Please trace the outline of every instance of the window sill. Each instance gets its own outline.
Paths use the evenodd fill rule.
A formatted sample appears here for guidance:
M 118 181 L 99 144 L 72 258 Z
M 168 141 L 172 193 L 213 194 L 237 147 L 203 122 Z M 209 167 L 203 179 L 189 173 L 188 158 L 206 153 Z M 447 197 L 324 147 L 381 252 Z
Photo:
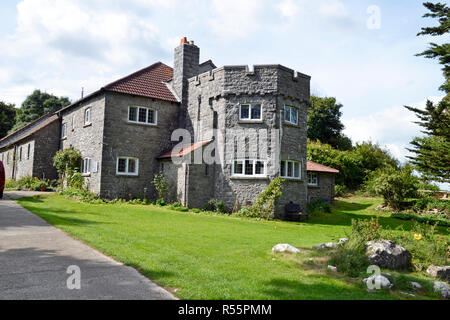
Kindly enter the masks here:
M 267 180 L 270 179 L 266 176 L 262 177 L 252 176 L 231 176 L 230 179 L 233 180 Z
M 139 175 L 127 174 L 120 174 L 116 173 L 116 177 L 131 178 L 139 178 Z
M 158 125 L 157 123 L 155 124 L 140 123 L 136 122 L 126 121 L 126 123 L 130 125 L 134 125 L 148 127 L 157 127 Z
M 285 121 L 284 124 L 286 126 L 298 128 L 302 127 L 298 124 L 293 124 Z
M 248 120 L 240 119 L 238 123 L 241 124 L 261 124 L 265 122 L 262 120 Z
M 318 185 L 314 185 L 308 184 L 308 188 L 318 189 L 321 187 Z
M 81 175 L 84 177 L 90 177 L 91 175 L 91 173 L 85 173 Z
M 92 125 L 92 123 L 87 123 L 89 124 L 86 124 L 82 127 L 85 128 L 93 126 Z
M 67 140 L 67 137 L 64 137 L 59 140 L 63 141 Z
M 283 179 L 287 181 L 299 182 L 303 182 L 303 179 L 299 178 L 287 177 L 280 177 Z

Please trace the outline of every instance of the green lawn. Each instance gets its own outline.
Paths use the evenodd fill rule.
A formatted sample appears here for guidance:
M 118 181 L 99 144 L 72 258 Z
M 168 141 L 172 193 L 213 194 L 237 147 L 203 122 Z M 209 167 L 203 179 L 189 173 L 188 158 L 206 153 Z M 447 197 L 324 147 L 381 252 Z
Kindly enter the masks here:
M 310 250 L 312 246 L 325 242 L 334 241 L 346 235 L 354 218 L 369 218 L 378 214 L 372 209 L 381 202 L 376 199 L 353 198 L 344 202 L 338 202 L 332 213 L 313 218 L 307 223 L 292 223 L 276 221 L 264 222 L 229 217 L 177 212 L 155 206 L 115 205 L 96 205 L 80 203 L 55 195 L 18 199 L 20 204 L 62 230 L 121 262 L 137 269 L 152 280 L 170 290 L 177 289 L 175 294 L 182 299 L 383 299 L 408 298 L 397 293 L 379 292 L 369 294 L 361 282 L 352 280 L 340 275 L 327 273 L 325 254 Z M 288 243 L 302 249 L 302 254 L 295 256 L 273 255 L 270 249 L 278 243 Z M 387 215 L 380 218 L 381 224 L 393 227 L 404 225 L 407 229 L 410 223 L 392 219 Z

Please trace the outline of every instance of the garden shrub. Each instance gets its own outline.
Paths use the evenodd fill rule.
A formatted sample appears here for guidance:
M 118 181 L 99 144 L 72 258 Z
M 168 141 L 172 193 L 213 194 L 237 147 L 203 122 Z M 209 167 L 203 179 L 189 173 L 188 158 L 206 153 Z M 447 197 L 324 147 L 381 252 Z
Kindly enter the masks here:
M 162 172 L 160 173 L 155 175 L 152 183 L 155 187 L 156 190 L 158 194 L 158 199 L 163 200 L 165 206 L 165 201 L 167 194 L 169 190 L 169 186 L 166 178 L 164 174 Z
M 225 205 L 224 201 L 213 199 L 212 199 L 204 206 L 203 207 L 203 211 L 215 212 L 224 214 L 227 213 L 228 213 Z
M 61 196 L 62 195 L 67 197 L 76 199 L 82 202 L 91 203 L 104 203 L 104 201 L 100 199 L 98 195 L 90 191 L 85 189 L 71 188 L 65 188 L 67 189 L 63 189 L 59 192 Z
M 162 207 L 167 205 L 167 204 L 163 198 L 161 198 L 155 201 L 157 202 L 155 204 Z
M 84 186 L 84 178 L 82 174 L 76 170 L 68 169 L 66 175 L 67 181 L 67 185 L 69 188 L 73 188 L 82 189 Z
M 61 183 L 63 186 L 68 174 L 69 173 L 77 171 L 80 172 L 80 165 L 82 160 L 81 151 L 74 149 L 71 148 L 63 150 L 59 150 L 55 155 L 53 159 L 53 164 L 55 168 L 56 168 L 61 179 Z
M 249 209 L 254 212 L 251 214 L 258 218 L 267 220 L 271 219 L 274 211 L 275 204 L 277 200 L 282 194 L 282 186 L 285 180 L 280 177 L 276 177 L 269 185 L 258 197 L 254 205 Z
M 432 224 L 445 227 L 450 227 L 450 220 L 443 214 L 438 215 L 434 214 L 425 214 L 419 215 L 415 213 L 399 212 L 401 213 L 393 213 L 391 216 L 398 219 L 407 221 L 408 220 L 416 221 L 416 222 L 428 224 Z
M 335 196 L 338 197 L 347 197 L 349 193 L 348 189 L 347 188 L 345 185 L 335 185 Z
M 331 205 L 328 203 L 321 200 L 317 200 L 313 202 L 308 204 L 307 207 L 307 211 L 310 216 L 316 215 L 320 213 L 331 213 Z
M 383 197 L 385 204 L 390 206 L 393 210 L 398 211 L 401 209 L 402 202 L 407 198 L 412 198 L 417 196 L 419 178 L 413 175 L 413 168 L 407 165 L 400 169 L 392 168 L 378 170 L 372 173 L 370 178 L 365 182 L 365 188 L 367 191 Z
M 349 241 L 346 242 L 339 247 L 337 249 L 330 257 L 329 264 L 336 266 L 339 271 L 351 277 L 357 277 L 361 274 L 366 272 L 367 268 L 370 264 L 366 255 L 366 242 L 380 239 L 382 234 L 382 230 L 378 220 L 373 218 L 369 220 L 352 220 L 352 226 L 350 234 L 348 236 Z
M 5 181 L 5 189 L 8 190 L 19 190 L 20 188 L 20 187 L 17 181 L 12 179 L 9 179 Z

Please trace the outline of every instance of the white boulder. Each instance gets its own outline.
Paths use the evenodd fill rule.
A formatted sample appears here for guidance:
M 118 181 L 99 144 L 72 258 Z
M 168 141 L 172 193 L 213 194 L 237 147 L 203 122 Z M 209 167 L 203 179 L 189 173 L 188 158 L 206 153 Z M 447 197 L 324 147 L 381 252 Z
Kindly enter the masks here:
M 389 289 L 393 287 L 393 286 L 389 280 L 389 279 L 384 276 L 380 275 L 374 275 L 370 277 L 363 280 L 363 281 L 367 286 L 369 290 L 382 289 Z
M 435 292 L 440 292 L 443 298 L 446 299 L 450 299 L 450 289 L 449 285 L 443 282 L 434 282 L 434 286 L 433 288 Z
M 289 253 L 296 254 L 301 252 L 300 250 L 288 244 L 279 244 L 274 247 L 273 246 L 272 252 L 277 253 Z

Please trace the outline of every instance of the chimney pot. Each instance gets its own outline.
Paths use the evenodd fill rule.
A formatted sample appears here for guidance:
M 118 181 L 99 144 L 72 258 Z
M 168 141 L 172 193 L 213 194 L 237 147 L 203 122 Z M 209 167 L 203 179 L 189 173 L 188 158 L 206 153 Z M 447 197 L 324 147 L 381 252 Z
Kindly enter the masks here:
M 188 42 L 192 45 L 194 45 L 196 43 L 193 41 Z
M 187 37 L 183 37 L 180 42 L 180 45 L 187 44 L 188 42 Z

